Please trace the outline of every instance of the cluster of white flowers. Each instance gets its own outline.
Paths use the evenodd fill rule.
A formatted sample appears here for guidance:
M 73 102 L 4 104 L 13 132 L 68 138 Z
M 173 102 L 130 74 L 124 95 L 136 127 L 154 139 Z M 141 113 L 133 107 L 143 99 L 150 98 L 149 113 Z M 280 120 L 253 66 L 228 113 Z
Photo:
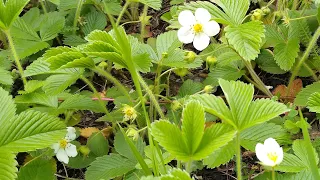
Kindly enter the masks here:
M 76 132 L 75 128 L 71 127 L 67 127 L 67 133 L 64 139 L 60 140 L 59 142 L 52 145 L 52 149 L 54 149 L 54 153 L 56 154 L 57 159 L 61 162 L 68 164 L 69 160 L 69 157 L 76 157 L 78 153 L 77 154 L 77 149 L 75 145 L 71 144 L 70 142 L 76 139 Z
M 178 30 L 178 39 L 182 42 L 186 44 L 193 42 L 193 46 L 198 50 L 201 51 L 203 50 L 209 45 L 210 41 L 210 37 L 216 35 L 220 32 L 220 28 L 219 24 L 215 21 L 211 19 L 211 15 L 206 9 L 202 8 L 197 8 L 194 15 L 190 10 L 185 10 L 180 13 L 178 17 L 179 22 L 182 27 Z

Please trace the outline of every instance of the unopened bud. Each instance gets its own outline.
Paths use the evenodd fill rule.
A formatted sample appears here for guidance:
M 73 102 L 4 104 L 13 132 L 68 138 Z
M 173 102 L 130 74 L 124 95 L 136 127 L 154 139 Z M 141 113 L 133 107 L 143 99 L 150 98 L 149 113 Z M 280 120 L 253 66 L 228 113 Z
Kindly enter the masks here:
M 192 51 L 187 51 L 186 56 L 185 55 L 184 60 L 188 62 L 189 63 L 195 62 L 193 61 L 195 60 L 197 55 L 195 55 L 197 54 Z
M 204 87 L 203 91 L 208 94 L 212 93 L 213 89 L 213 86 L 209 85 L 208 85 Z
M 206 59 L 207 64 L 210 65 L 214 65 L 217 61 L 216 57 L 210 56 L 209 55 Z
M 175 100 L 173 101 L 172 102 L 171 107 L 172 105 L 172 110 L 175 111 L 181 108 L 181 103 L 179 101 Z
M 181 68 L 174 70 L 174 73 L 181 77 L 182 77 L 186 76 L 189 72 L 187 68 Z
M 89 152 L 90 154 L 90 149 L 86 146 L 80 146 L 79 150 L 84 156 L 88 156 Z
M 139 136 L 139 131 L 135 128 L 137 127 L 131 126 L 130 125 L 127 131 L 126 130 L 126 134 L 128 137 L 132 137 L 134 141 L 135 140 L 138 140 Z
M 108 66 L 108 63 L 104 61 L 103 61 L 101 62 L 100 62 L 98 66 L 104 69 Z

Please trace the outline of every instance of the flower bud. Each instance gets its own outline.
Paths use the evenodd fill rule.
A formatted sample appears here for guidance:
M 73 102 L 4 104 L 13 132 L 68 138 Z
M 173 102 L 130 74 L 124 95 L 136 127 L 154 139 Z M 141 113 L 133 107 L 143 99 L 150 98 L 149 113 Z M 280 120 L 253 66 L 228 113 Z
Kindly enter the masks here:
M 79 150 L 84 156 L 88 156 L 89 152 L 90 154 L 90 149 L 86 146 L 80 146 Z
M 168 57 L 168 53 L 167 52 L 163 52 L 162 54 L 162 58 L 167 58 Z
M 174 73 L 181 77 L 182 77 L 186 76 L 189 72 L 187 68 L 181 68 L 174 70 Z
M 213 86 L 209 85 L 208 85 L 204 87 L 203 91 L 208 94 L 212 93 L 213 89 Z
M 270 13 L 272 11 L 267 7 L 263 7 L 262 10 L 262 12 L 266 15 Z
M 195 62 L 194 61 L 196 58 L 197 54 L 192 51 L 187 51 L 186 56 L 185 55 L 184 60 L 188 62 L 189 63 Z
M 100 62 L 98 66 L 101 68 L 105 69 L 108 65 L 108 63 L 104 61 Z
M 126 134 L 128 137 L 132 137 L 134 141 L 135 140 L 138 140 L 139 136 L 139 132 L 136 128 L 135 126 L 129 126 L 129 127 L 126 132 Z
M 261 13 L 256 11 L 257 12 L 255 12 L 252 14 L 251 19 L 252 21 L 257 20 L 261 20 L 262 18 L 262 14 Z
M 217 58 L 212 56 L 208 56 L 206 59 L 207 64 L 209 65 L 213 65 L 217 62 Z
M 176 100 L 172 101 L 172 102 L 171 106 L 173 111 L 175 111 L 181 108 L 181 106 L 182 106 L 180 102 Z

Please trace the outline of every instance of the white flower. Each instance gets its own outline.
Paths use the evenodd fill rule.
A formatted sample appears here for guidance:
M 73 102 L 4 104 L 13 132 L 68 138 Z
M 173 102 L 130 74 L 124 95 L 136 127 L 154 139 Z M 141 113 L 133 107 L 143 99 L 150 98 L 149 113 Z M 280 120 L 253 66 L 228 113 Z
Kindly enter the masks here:
M 258 143 L 255 148 L 257 158 L 260 160 L 263 165 L 268 166 L 274 167 L 274 166 L 278 165 L 282 162 L 283 158 L 283 150 L 281 146 L 277 143 L 275 139 L 271 138 L 269 138 L 264 141 L 264 144 Z
M 210 41 L 210 37 L 213 36 L 217 35 L 220 31 L 220 27 L 218 23 L 214 20 L 210 21 L 211 17 L 211 15 L 206 9 L 202 8 L 198 8 L 195 12 L 195 16 L 190 10 L 185 10 L 180 13 L 178 17 L 178 20 L 182 27 L 178 30 L 178 39 L 182 42 L 186 44 L 193 42 L 193 46 L 198 50 L 201 51 L 203 50 L 209 45 Z
M 64 139 L 60 140 L 59 142 L 52 145 L 52 149 L 54 149 L 54 153 L 56 154 L 57 159 L 61 162 L 68 164 L 69 160 L 69 157 L 73 157 L 77 156 L 78 153 L 77 152 L 76 146 L 70 143 L 72 141 L 76 138 L 76 136 L 75 132 L 76 132 L 75 128 L 71 127 L 67 127 L 67 133 Z

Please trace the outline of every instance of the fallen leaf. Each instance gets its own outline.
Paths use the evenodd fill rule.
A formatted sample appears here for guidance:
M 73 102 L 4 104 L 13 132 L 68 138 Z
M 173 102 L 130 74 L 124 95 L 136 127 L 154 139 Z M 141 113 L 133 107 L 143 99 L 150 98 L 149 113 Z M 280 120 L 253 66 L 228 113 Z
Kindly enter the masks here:
M 80 129 L 80 134 L 82 137 L 89 138 L 92 134 L 93 133 L 101 131 L 97 128 L 95 127 L 86 127 L 88 128 L 84 128 Z
M 279 96 L 283 98 L 284 97 L 289 97 L 293 100 L 296 96 L 301 90 L 303 88 L 303 84 L 301 79 L 295 79 L 293 82 L 292 86 L 288 93 L 287 95 L 287 93 L 288 89 L 286 85 L 279 85 L 276 87 L 272 93 L 275 95 Z

